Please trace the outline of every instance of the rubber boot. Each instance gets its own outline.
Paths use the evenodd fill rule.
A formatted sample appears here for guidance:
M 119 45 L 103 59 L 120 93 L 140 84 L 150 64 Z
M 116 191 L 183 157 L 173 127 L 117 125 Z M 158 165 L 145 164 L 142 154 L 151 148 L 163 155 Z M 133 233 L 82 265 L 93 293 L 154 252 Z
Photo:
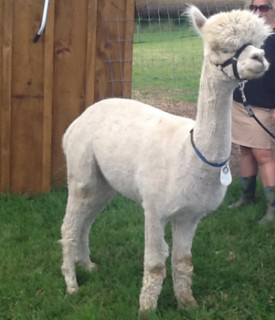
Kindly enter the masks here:
M 267 205 L 268 205 L 266 213 L 262 219 L 259 222 L 260 225 L 264 225 L 275 222 L 275 186 L 271 187 L 268 187 L 264 188 L 264 193 L 267 201 Z
M 242 177 L 240 178 L 241 192 L 241 198 L 236 202 L 230 205 L 229 204 L 229 209 L 235 209 L 240 207 L 244 205 L 250 204 L 254 202 L 255 202 L 256 181 L 256 176 L 251 176 L 253 177 Z

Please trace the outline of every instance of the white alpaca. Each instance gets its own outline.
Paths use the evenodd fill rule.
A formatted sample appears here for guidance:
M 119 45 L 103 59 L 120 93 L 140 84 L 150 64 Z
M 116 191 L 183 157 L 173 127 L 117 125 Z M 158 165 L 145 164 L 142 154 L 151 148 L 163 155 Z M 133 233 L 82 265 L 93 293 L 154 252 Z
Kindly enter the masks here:
M 67 161 L 69 196 L 62 228 L 63 265 L 62 270 L 69 294 L 78 290 L 75 272 L 75 262 L 91 271 L 97 267 L 90 259 L 89 234 L 92 223 L 117 192 L 141 204 L 145 215 L 145 244 L 143 285 L 140 296 L 140 311 L 144 312 L 157 307 L 157 301 L 166 273 L 165 263 L 169 250 L 164 238 L 166 224 L 171 221 L 173 236 L 172 265 L 174 289 L 179 305 L 196 305 L 191 288 L 193 268 L 191 260 L 191 250 L 193 238 L 198 224 L 201 218 L 218 207 L 226 194 L 226 186 L 222 184 L 220 178 L 221 166 L 230 157 L 231 141 L 231 111 L 232 93 L 238 82 L 237 75 L 242 79 L 250 79 L 262 76 L 268 68 L 268 63 L 265 59 L 263 50 L 259 49 L 266 37 L 271 34 L 271 29 L 264 24 L 264 20 L 249 12 L 239 10 L 216 14 L 207 20 L 196 7 L 191 6 L 188 10 L 189 18 L 202 37 L 204 44 L 204 56 L 196 121 L 169 114 L 153 107 L 133 100 L 113 98 L 101 101 L 91 106 L 70 125 L 63 138 L 63 146 Z M 233 56 L 244 44 L 249 44 L 240 50 L 234 75 L 232 64 L 221 65 Z M 218 163 L 218 167 L 208 164 L 200 158 L 197 152 L 201 153 L 210 163 Z M 194 129 L 193 137 L 197 153 L 191 144 L 190 129 Z

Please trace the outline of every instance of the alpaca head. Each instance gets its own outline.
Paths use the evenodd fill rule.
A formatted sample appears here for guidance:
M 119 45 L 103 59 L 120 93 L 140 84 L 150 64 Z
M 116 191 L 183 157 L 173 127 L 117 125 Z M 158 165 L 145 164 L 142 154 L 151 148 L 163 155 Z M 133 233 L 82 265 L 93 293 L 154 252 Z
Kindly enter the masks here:
M 222 12 L 214 15 L 208 19 L 202 14 L 198 8 L 190 6 L 187 11 L 188 16 L 196 30 L 198 31 L 202 38 L 204 43 L 204 55 L 213 65 L 221 65 L 226 61 L 234 56 L 237 51 L 245 45 L 248 45 L 241 51 L 236 65 L 239 77 L 242 79 L 251 79 L 261 77 L 267 70 L 269 65 L 264 56 L 264 51 L 260 48 L 268 36 L 272 34 L 272 30 L 270 26 L 266 24 L 264 20 L 255 14 L 251 12 L 243 10 L 233 10 L 229 12 Z M 226 68 L 226 73 L 230 78 L 234 76 L 231 65 Z

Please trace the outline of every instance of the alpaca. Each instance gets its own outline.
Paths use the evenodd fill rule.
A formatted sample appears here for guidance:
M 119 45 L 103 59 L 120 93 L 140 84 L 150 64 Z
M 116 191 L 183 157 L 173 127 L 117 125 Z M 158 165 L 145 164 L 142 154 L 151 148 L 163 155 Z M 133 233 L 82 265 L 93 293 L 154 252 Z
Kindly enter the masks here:
M 144 210 L 145 222 L 144 276 L 140 297 L 140 312 L 145 313 L 157 307 L 157 301 L 166 273 L 165 263 L 169 252 L 164 236 L 166 223 L 171 222 L 173 238 L 172 259 L 172 271 L 174 290 L 179 306 L 195 306 L 197 303 L 193 296 L 191 287 L 193 268 L 191 260 L 191 250 L 193 238 L 199 221 L 208 213 L 215 210 L 223 200 L 230 179 L 228 163 L 231 147 L 231 111 L 232 93 L 240 80 L 261 77 L 269 67 L 260 46 L 272 32 L 262 19 L 250 12 L 241 10 L 219 13 L 207 19 L 196 7 L 190 6 L 188 10 L 189 19 L 202 37 L 204 44 L 204 56 L 196 120 L 175 116 L 143 103 L 128 99 L 111 98 L 100 101 L 85 110 L 69 127 L 63 137 L 63 147 L 67 162 L 68 178 L 68 200 L 64 220 L 61 228 L 63 256 L 62 272 L 64 276 L 68 293 L 74 293 L 78 288 L 75 271 L 76 262 L 92 272 L 98 266 L 90 260 L 89 235 L 92 223 L 117 192 L 141 204 Z

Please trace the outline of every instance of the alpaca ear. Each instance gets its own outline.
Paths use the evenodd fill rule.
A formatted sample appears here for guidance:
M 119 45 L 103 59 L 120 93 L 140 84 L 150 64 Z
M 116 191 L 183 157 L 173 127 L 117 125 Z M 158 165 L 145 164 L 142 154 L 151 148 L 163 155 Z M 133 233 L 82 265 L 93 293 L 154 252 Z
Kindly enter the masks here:
M 201 30 L 207 20 L 207 19 L 201 12 L 198 8 L 192 5 L 188 6 L 188 7 L 186 11 L 186 15 L 188 16 L 189 20 L 192 24 L 195 29 L 196 29 L 198 33 L 201 33 Z

